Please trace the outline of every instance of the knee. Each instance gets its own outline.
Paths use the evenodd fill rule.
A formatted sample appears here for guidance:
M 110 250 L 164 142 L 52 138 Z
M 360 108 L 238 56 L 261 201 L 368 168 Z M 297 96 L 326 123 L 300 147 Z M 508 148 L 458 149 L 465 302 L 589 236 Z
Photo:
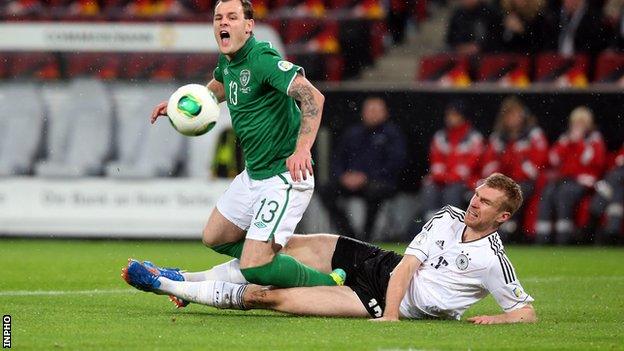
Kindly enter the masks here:
M 202 242 L 205 246 L 210 247 L 214 246 L 220 243 L 217 242 L 217 237 L 214 232 L 208 225 L 206 225 L 202 233 Z

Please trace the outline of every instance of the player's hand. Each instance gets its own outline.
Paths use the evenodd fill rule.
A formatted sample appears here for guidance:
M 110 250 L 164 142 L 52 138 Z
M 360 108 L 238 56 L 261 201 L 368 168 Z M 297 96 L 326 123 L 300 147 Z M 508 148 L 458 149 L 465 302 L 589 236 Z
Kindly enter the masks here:
M 294 153 L 286 160 L 286 165 L 290 173 L 291 177 L 293 181 L 298 182 L 302 180 L 307 180 L 308 172 L 311 177 L 313 175 L 312 160 L 311 152 L 308 150 L 302 150 L 296 149 Z
M 374 322 L 398 322 L 400 318 L 396 317 L 388 317 L 384 316 L 380 318 L 377 318 L 369 319 L 369 321 Z
M 473 317 L 467 319 L 467 321 L 472 323 L 475 324 L 497 324 L 506 323 L 499 317 L 501 316 L 490 316 L 485 315 L 481 316 L 477 316 Z
M 157 119 L 161 116 L 167 116 L 167 107 L 168 103 L 169 102 L 165 101 L 157 105 L 152 112 L 150 120 L 150 124 L 154 124 Z

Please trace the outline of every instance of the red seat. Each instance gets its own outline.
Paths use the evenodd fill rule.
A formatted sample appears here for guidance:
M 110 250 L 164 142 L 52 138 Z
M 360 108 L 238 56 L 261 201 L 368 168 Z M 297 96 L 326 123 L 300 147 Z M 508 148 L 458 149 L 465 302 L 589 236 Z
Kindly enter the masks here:
M 68 78 L 83 76 L 96 77 L 103 79 L 116 79 L 118 76 L 118 71 L 121 63 L 121 59 L 120 55 L 114 53 L 90 52 L 85 52 L 83 53 L 75 53 L 65 55 L 66 64 L 66 73 Z
M 483 56 L 480 60 L 477 72 L 477 80 L 487 82 L 507 81 L 512 85 L 524 85 L 528 84 L 528 80 L 530 68 L 530 61 L 529 57 L 523 55 L 509 54 L 496 54 Z
M 619 80 L 624 77 L 624 54 L 620 53 L 610 52 L 605 52 L 599 56 L 596 63 L 595 70 L 594 81 L 599 82 L 615 82 Z
M 212 78 L 212 74 L 217 62 L 218 54 L 200 53 L 195 53 L 191 54 L 185 54 L 180 56 L 177 63 L 179 68 L 177 75 L 179 79 L 190 81 L 194 80 L 203 81 L 207 81 Z
M 565 80 L 571 85 L 576 86 L 586 85 L 589 63 L 588 57 L 584 55 L 577 55 L 570 57 L 565 57 L 555 53 L 545 53 L 540 55 L 536 58 L 535 65 L 535 81 L 542 82 L 553 82 Z
M 438 81 L 445 76 L 455 70 L 463 70 L 467 75 L 469 63 L 466 57 L 449 54 L 436 54 L 438 55 L 426 56 L 421 59 L 418 79 L 421 81 Z
M 33 78 L 46 80 L 49 79 L 56 79 L 60 78 L 60 66 L 59 61 L 56 55 L 52 53 L 42 52 L 20 52 L 18 53 L 13 53 L 8 61 L 9 65 L 8 76 L 12 78 L 23 79 Z

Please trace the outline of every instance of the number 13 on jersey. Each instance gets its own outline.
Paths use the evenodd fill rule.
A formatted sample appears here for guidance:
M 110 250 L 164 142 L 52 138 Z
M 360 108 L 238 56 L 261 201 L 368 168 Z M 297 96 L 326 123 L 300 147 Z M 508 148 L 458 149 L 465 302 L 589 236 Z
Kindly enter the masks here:
M 228 92 L 229 103 L 233 105 L 237 105 L 238 99 L 237 93 L 238 91 L 238 85 L 236 82 L 232 81 L 230 81 L 229 86 L 229 94 Z

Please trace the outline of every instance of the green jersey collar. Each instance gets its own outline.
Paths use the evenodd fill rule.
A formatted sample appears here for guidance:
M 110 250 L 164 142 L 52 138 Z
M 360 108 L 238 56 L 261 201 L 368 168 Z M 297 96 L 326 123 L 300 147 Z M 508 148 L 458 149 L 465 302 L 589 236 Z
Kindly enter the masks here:
M 255 45 L 256 44 L 256 40 L 254 35 L 252 34 L 247 40 L 245 44 L 235 53 L 230 63 L 235 63 L 241 60 L 247 56 L 247 55 Z

